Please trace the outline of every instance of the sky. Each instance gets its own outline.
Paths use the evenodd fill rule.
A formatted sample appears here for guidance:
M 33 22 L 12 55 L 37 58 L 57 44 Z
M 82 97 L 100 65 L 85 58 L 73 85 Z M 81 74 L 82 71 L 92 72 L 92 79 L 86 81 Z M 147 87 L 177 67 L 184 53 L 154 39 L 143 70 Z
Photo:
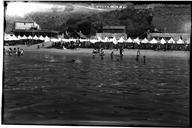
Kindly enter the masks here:
M 10 2 L 7 4 L 6 15 L 11 16 L 18 16 L 22 17 L 26 14 L 33 12 L 39 11 L 43 11 L 41 12 L 49 10 L 55 6 L 54 4 L 41 3 L 35 2 L 30 2 L 26 3 L 22 2 Z M 57 5 L 59 7 L 63 7 L 61 8 L 65 9 L 65 5 Z
M 59 11 L 64 11 L 65 9 L 69 4 L 64 4 L 64 3 L 59 5 L 59 4 L 50 3 L 34 2 L 10 2 L 7 4 L 6 15 L 9 16 L 17 16 L 24 17 L 26 13 L 27 14 L 32 12 L 36 12 L 39 11 L 44 12 L 51 11 L 51 9 L 57 7 L 55 8 L 59 8 Z M 98 9 L 90 7 L 92 6 L 88 6 L 77 4 L 73 5 L 77 10 L 77 8 L 80 9 L 84 8 L 85 9 L 99 10 L 103 11 L 103 9 Z

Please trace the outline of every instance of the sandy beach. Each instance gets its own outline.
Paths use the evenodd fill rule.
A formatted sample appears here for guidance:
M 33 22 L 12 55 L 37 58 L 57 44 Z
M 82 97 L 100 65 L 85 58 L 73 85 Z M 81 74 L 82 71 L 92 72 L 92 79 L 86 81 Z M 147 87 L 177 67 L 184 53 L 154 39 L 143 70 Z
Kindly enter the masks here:
M 23 51 L 29 51 L 46 52 L 57 53 L 72 54 L 91 55 L 93 50 L 92 48 L 86 48 L 68 49 L 62 49 L 50 48 L 46 48 L 46 47 L 51 45 L 51 42 L 46 42 L 45 47 L 45 48 L 41 48 L 39 49 L 38 50 L 37 45 L 26 46 L 26 45 L 7 46 L 4 46 L 5 49 L 12 48 L 21 48 L 25 50 Z M 140 50 L 140 55 L 143 56 L 150 57 L 154 56 L 158 57 L 162 56 L 173 57 L 180 57 L 189 58 L 190 54 L 190 52 L 188 51 L 163 51 L 145 50 Z M 136 56 L 137 54 L 137 50 L 139 49 L 124 49 L 123 55 L 126 56 Z M 115 55 L 119 56 L 119 50 L 115 49 L 104 49 L 105 55 L 108 56 L 113 50 L 114 54 Z

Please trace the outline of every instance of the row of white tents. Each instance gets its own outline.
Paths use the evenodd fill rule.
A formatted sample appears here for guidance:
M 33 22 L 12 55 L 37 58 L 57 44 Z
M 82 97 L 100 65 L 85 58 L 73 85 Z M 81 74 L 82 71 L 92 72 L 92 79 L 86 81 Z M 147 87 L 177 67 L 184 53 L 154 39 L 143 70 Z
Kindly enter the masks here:
M 38 37 L 38 36 L 35 35 L 33 38 L 30 34 L 28 37 L 24 35 L 25 36 L 16 36 L 13 34 L 14 35 L 6 34 L 5 33 L 4 40 L 7 41 L 22 40 L 27 39 L 42 40 L 46 42 L 46 41 L 59 42 L 61 41 L 68 42 L 74 41 L 75 42 L 78 40 L 81 42 L 85 42 L 90 41 L 91 43 L 102 42 L 113 42 L 114 44 L 121 43 L 134 43 L 141 44 L 139 43 L 147 44 L 145 43 L 156 44 L 158 43 L 163 44 L 167 43 L 174 44 L 188 44 L 190 43 L 190 39 L 189 39 L 185 41 L 181 39 L 175 40 L 172 38 L 168 39 L 170 40 L 165 40 L 163 37 L 161 40 L 157 40 L 154 38 L 151 40 L 145 39 L 147 38 L 142 39 L 142 40 L 138 38 L 132 39 L 130 37 L 127 39 L 125 39 L 122 37 L 119 39 L 118 40 L 114 37 L 110 39 L 107 37 L 104 38 L 106 39 L 103 39 L 99 37 L 97 39 L 71 39 L 57 38 L 53 38 L 47 37 L 49 36 L 43 37 L 42 35 Z

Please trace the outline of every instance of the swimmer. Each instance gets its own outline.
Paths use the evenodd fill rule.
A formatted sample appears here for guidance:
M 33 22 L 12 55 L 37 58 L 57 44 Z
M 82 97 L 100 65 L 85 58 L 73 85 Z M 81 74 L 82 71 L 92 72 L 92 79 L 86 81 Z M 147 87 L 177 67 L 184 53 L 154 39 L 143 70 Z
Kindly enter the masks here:
M 136 55 L 136 61 L 139 61 L 139 55 Z

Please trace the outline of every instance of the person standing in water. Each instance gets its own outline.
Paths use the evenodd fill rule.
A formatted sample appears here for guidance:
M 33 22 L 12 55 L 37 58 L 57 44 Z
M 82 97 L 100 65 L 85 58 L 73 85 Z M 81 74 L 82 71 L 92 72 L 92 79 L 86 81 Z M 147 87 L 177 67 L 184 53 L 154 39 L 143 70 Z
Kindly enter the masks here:
M 102 48 L 100 52 L 101 60 L 105 59 L 103 58 L 104 54 L 104 50 Z
M 146 56 L 143 56 L 143 62 L 145 65 L 146 60 Z
M 139 48 L 137 51 L 136 60 L 137 61 L 139 61 L 140 52 Z
M 124 51 L 122 46 L 120 49 L 120 56 L 123 56 L 123 51 Z
M 113 60 L 114 52 L 113 54 L 113 50 L 110 55 L 111 55 L 111 60 Z
M 138 48 L 137 53 L 137 55 L 141 56 L 140 55 L 140 50 Z
M 21 53 L 20 48 L 17 48 L 17 54 L 19 57 Z

